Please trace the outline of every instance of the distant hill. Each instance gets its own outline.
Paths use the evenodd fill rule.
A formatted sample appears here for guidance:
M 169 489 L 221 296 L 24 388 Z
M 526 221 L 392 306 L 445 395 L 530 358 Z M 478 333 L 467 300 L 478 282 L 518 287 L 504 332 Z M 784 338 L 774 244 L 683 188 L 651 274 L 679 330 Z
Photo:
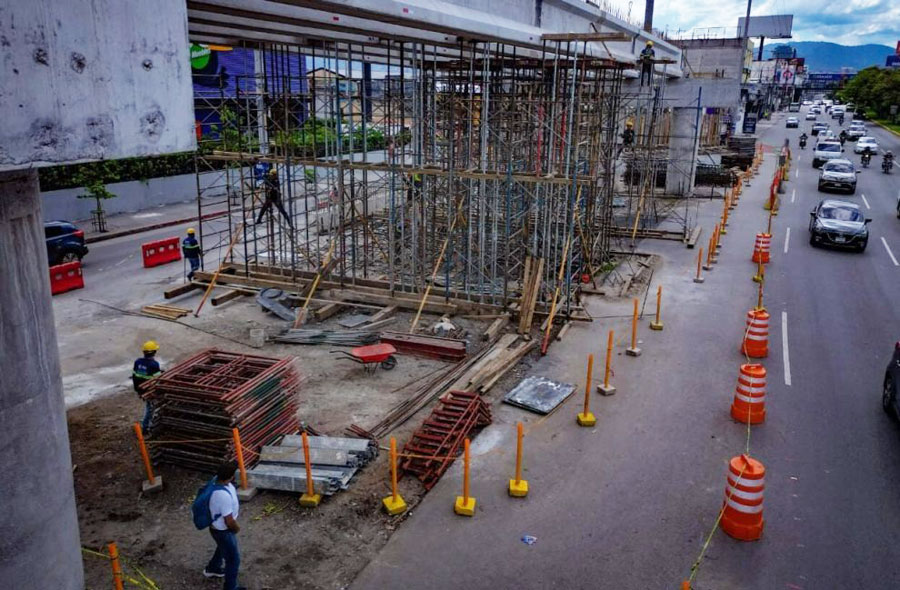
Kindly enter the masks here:
M 772 58 L 772 50 L 778 45 L 789 45 L 797 49 L 797 56 L 806 58 L 806 64 L 811 72 L 838 72 L 843 67 L 850 67 L 859 70 L 873 65 L 884 66 L 886 56 L 894 53 L 894 48 L 886 45 L 870 44 L 854 46 L 848 46 L 827 42 L 797 42 L 783 43 L 767 40 L 763 50 L 764 59 Z

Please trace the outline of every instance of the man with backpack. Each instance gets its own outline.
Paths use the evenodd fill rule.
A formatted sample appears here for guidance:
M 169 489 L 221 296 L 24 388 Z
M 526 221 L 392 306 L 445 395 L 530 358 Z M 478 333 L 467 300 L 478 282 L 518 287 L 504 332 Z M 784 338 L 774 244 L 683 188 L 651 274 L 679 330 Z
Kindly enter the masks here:
M 237 580 L 240 562 L 240 555 L 236 536 L 240 529 L 237 520 L 239 509 L 237 493 L 233 483 L 237 466 L 233 460 L 219 466 L 216 477 L 200 490 L 192 506 L 194 522 L 198 529 L 208 528 L 216 544 L 216 551 L 202 573 L 207 578 L 217 577 L 224 578 L 223 590 L 246 590 L 246 588 L 237 586 Z

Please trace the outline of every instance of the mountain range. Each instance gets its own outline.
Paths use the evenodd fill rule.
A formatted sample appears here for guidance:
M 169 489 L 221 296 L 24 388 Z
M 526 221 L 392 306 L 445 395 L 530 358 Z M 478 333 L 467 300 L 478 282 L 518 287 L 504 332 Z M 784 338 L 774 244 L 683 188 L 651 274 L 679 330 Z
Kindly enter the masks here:
M 839 72 L 843 66 L 859 70 L 874 65 L 884 67 L 886 56 L 894 53 L 894 48 L 885 45 L 869 44 L 854 46 L 848 46 L 827 42 L 795 42 L 783 43 L 768 40 L 762 51 L 764 59 L 771 59 L 774 48 L 781 45 L 789 45 L 797 50 L 797 57 L 804 57 L 806 65 L 810 72 Z

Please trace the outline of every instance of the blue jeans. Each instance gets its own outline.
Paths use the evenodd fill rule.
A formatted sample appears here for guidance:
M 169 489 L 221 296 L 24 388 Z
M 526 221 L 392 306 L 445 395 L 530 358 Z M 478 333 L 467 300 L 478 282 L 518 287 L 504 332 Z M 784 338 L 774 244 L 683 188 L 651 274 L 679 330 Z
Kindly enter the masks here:
M 145 413 L 142 422 L 142 431 L 145 435 L 148 432 L 152 416 L 152 412 L 153 410 L 151 402 L 147 401 L 145 404 Z
M 215 553 L 206 568 L 207 571 L 225 574 L 223 590 L 236 590 L 237 586 L 237 580 L 240 562 L 240 555 L 236 535 L 232 532 L 227 530 L 221 531 L 216 529 L 210 528 L 210 532 L 217 545 Z
M 190 265 L 191 269 L 187 276 L 188 280 L 191 280 L 195 271 L 197 271 L 200 267 L 200 258 L 198 257 L 195 258 L 189 257 L 187 259 Z

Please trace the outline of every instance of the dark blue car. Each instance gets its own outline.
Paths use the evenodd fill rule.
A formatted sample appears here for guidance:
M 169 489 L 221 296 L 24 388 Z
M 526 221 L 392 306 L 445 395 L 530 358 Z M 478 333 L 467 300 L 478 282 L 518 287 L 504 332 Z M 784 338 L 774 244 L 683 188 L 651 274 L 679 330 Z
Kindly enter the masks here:
M 51 266 L 70 262 L 79 261 L 89 252 L 84 243 L 84 232 L 71 223 L 64 221 L 49 221 L 44 223 L 49 265 Z

